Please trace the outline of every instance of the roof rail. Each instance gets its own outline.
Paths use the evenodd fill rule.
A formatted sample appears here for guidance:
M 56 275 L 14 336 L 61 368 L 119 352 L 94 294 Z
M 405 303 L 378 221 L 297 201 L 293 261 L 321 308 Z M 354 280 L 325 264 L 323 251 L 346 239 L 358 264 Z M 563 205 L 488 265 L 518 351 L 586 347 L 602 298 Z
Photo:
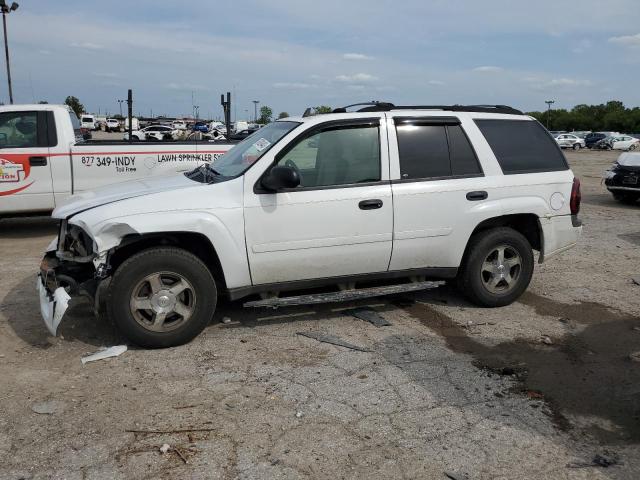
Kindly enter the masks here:
M 423 105 L 397 106 L 391 103 L 387 102 L 371 101 L 373 102 L 360 103 L 334 109 L 332 113 L 345 113 L 349 107 L 363 106 L 365 107 L 356 111 L 361 112 L 376 112 L 396 110 L 440 110 L 458 112 L 498 113 L 520 115 L 524 115 L 523 112 L 507 105 Z

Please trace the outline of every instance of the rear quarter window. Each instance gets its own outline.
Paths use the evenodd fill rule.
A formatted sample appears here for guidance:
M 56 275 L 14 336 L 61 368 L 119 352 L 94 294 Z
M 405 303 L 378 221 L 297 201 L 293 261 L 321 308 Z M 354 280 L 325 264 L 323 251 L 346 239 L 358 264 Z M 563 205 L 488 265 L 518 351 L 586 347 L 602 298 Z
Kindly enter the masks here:
M 476 119 L 475 122 L 492 149 L 504 174 L 512 174 L 567 170 L 569 168 L 565 158 L 556 142 L 538 121 L 514 120 L 482 119 Z

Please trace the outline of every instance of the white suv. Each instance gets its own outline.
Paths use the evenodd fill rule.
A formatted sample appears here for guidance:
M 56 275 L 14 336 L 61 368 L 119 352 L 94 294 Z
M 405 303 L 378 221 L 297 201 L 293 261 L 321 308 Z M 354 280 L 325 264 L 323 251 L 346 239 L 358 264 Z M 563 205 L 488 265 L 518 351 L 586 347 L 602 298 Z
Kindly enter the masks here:
M 161 347 L 181 344 L 195 337 L 211 320 L 219 296 L 233 299 L 329 285 L 353 288 L 371 280 L 398 283 L 398 279 L 455 279 L 463 293 L 477 305 L 495 307 L 513 303 L 528 287 L 534 268 L 534 250 L 539 251 L 539 263 L 575 244 L 582 230 L 579 219 L 580 187 L 556 142 L 536 120 L 508 107 L 416 106 L 406 108 L 375 102 L 353 113 L 339 108 L 331 114 L 283 119 L 265 126 L 213 162 L 186 174 L 118 184 L 75 196 L 52 214 L 61 220 L 60 234 L 43 259 L 39 285 L 44 320 L 54 335 L 70 294 L 85 293 L 106 300 L 109 315 L 130 340 L 142 346 Z

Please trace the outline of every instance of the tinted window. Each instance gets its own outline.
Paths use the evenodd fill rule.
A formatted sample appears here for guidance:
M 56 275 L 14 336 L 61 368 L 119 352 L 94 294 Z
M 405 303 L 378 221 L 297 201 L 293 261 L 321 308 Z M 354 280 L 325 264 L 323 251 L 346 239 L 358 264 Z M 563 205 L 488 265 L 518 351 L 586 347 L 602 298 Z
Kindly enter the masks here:
M 401 179 L 444 177 L 451 176 L 451 170 L 445 125 L 424 125 L 402 124 L 396 126 L 400 161 L 400 175 Z
M 454 176 L 469 175 L 476 175 L 482 173 L 478 160 L 470 143 L 461 126 L 447 126 L 448 139 L 449 143 L 452 173 Z
M 529 172 L 555 171 L 568 169 L 564 156 L 554 140 L 542 126 L 537 121 L 478 119 L 476 123 L 491 147 L 501 167 L 504 174 L 513 174 Z
M 0 148 L 25 148 L 38 146 L 38 129 L 37 112 L 10 112 L 0 113 Z
M 377 125 L 351 125 L 326 128 L 300 140 L 282 156 L 278 163 L 282 165 L 289 165 L 298 169 L 301 177 L 300 187 L 314 187 L 353 184 L 367 182 L 379 181 L 381 177 L 379 132 Z
M 416 124 L 410 122 L 398 124 L 396 128 L 400 159 L 401 179 L 435 178 L 442 177 L 476 175 L 482 173 L 481 169 L 474 151 L 469 141 L 460 125 L 432 125 Z

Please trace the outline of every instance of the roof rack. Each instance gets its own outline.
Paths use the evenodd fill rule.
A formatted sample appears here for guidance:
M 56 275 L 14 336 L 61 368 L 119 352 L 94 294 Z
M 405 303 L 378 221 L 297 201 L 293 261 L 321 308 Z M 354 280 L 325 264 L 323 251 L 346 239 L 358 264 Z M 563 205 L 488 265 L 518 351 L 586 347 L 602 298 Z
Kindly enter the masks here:
M 359 106 L 365 106 L 357 110 L 359 112 L 375 112 L 397 110 L 440 110 L 458 112 L 498 113 L 520 115 L 524 115 L 523 112 L 512 107 L 504 105 L 427 105 L 397 106 L 388 102 L 371 101 L 373 102 L 360 103 L 334 109 L 332 113 L 346 113 L 348 108 Z

